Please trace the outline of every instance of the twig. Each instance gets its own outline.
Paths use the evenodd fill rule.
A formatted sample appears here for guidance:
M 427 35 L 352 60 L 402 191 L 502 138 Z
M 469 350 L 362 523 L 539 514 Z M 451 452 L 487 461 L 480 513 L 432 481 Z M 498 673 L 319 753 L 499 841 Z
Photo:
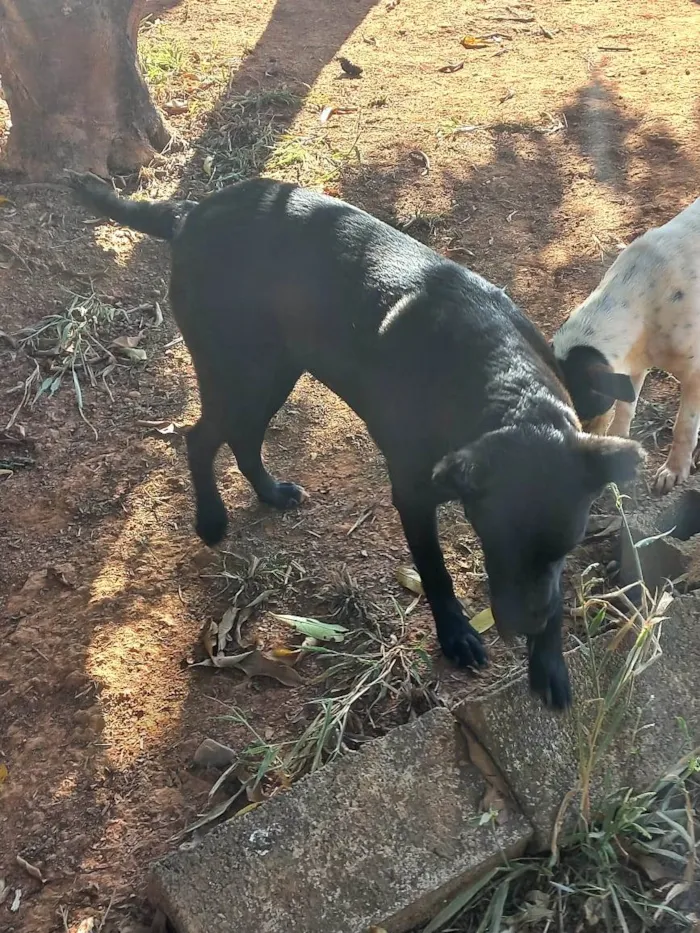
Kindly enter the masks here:
M 630 47 L 624 46 L 598 46 L 599 51 L 624 51 L 631 52 L 634 50 Z

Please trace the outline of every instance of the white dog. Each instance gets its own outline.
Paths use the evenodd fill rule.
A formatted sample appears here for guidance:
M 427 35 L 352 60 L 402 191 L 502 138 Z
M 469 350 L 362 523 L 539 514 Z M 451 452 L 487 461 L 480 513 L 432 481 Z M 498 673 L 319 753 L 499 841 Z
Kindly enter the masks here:
M 553 338 L 553 347 L 577 413 L 592 433 L 628 436 L 640 391 L 649 368 L 666 370 L 677 378 L 681 387 L 680 406 L 674 428 L 672 445 L 666 461 L 657 473 L 654 487 L 662 493 L 685 481 L 690 473 L 700 425 L 700 198 L 664 225 L 647 231 L 622 252 L 608 270 L 597 289 L 570 316 Z

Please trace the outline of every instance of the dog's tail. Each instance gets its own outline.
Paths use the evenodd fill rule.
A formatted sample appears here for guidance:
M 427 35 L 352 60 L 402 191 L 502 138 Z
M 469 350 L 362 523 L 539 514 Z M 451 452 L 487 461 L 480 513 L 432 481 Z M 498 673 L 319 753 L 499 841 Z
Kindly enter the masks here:
M 186 215 L 197 203 L 192 201 L 163 201 L 159 202 L 136 200 L 118 197 L 111 186 L 92 173 L 79 174 L 74 172 L 68 172 L 68 181 L 78 200 L 97 214 L 108 217 L 122 225 L 163 240 L 170 241 L 175 237 Z

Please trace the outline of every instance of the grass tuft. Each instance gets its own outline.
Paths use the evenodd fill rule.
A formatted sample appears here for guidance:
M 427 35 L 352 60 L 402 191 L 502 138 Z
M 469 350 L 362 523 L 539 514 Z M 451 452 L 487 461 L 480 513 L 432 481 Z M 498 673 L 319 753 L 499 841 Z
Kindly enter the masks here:
M 104 332 L 121 316 L 128 323 L 128 312 L 108 304 L 93 292 L 87 295 L 70 294 L 70 301 L 67 307 L 14 334 L 13 339 L 20 348 L 24 350 L 33 362 L 32 372 L 25 381 L 21 398 L 7 426 L 11 427 L 25 406 L 33 408 L 42 397 L 53 397 L 66 382 L 73 388 L 80 416 L 96 434 L 95 430 L 85 416 L 83 394 L 85 382 L 96 388 L 98 379 L 111 398 L 107 378 L 117 366 L 115 354 L 105 346 Z

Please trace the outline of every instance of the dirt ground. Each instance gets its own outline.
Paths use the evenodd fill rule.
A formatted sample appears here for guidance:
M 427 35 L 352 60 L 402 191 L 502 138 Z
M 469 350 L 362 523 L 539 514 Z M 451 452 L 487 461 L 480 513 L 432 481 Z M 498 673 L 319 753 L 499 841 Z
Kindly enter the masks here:
M 93 221 L 60 190 L 3 183 L 0 187 L 0 330 L 10 335 L 93 291 L 118 310 L 102 339 L 142 335 L 147 361 L 123 360 L 97 387 L 83 386 L 84 420 L 69 380 L 53 396 L 16 410 L 35 364 L 22 349 L 0 340 L 0 429 L 15 421 L 0 438 L 0 878 L 22 895 L 18 911 L 0 905 L 0 929 L 20 933 L 74 932 L 91 915 L 106 933 L 136 933 L 151 920 L 144 897 L 145 870 L 206 807 L 212 777 L 192 767 L 193 751 L 209 735 L 238 748 L 250 741 L 244 726 L 222 718 L 235 705 L 265 737 L 292 732 L 315 689 L 187 668 L 205 623 L 221 617 L 230 596 L 220 557 L 201 548 L 195 535 L 182 435 L 157 433 L 152 423 L 184 425 L 196 419 L 197 399 L 191 364 L 166 310 L 167 250 L 132 233 Z M 198 197 L 230 178 L 257 170 L 324 188 L 400 227 L 503 286 L 548 335 L 596 284 L 622 244 L 668 219 L 698 194 L 700 7 L 689 0 L 541 0 L 536 4 L 486 0 L 349 0 L 340 4 L 324 0 L 187 0 L 142 33 L 144 65 L 156 97 L 186 145 L 160 157 L 141 175 L 141 188 L 154 198 L 180 191 Z M 297 514 L 276 515 L 258 505 L 230 458 L 221 456 L 220 479 L 232 519 L 226 567 L 261 558 L 273 593 L 248 624 L 268 646 L 286 638 L 269 610 L 327 617 L 334 572 L 345 564 L 361 592 L 387 618 L 412 599 L 395 581 L 395 570 L 409 560 L 380 459 L 355 416 L 309 378 L 300 384 L 268 433 L 267 455 L 276 472 L 305 486 L 311 502 Z M 479 677 L 450 670 L 439 660 L 427 608 L 421 603 L 409 617 L 412 634 L 430 647 L 440 690 L 480 691 L 522 663 L 522 649 L 503 646 L 489 633 L 492 668 Z M 474 535 L 456 510 L 446 510 L 442 538 L 459 593 L 481 609 L 486 603 L 485 580 Z M 655 376 L 647 385 L 639 421 L 651 453 L 650 475 L 668 445 L 678 395 L 670 378 Z M 585 547 L 572 563 L 574 570 L 611 556 L 608 545 Z M 343 79 L 338 54 L 364 67 L 360 79 Z M 45 885 L 17 865 L 17 855 L 42 869 Z M 486 47 L 464 49 L 462 37 L 486 35 Z M 324 123 L 319 116 L 328 105 L 339 109 Z M 153 327 L 156 301 L 166 318 Z

